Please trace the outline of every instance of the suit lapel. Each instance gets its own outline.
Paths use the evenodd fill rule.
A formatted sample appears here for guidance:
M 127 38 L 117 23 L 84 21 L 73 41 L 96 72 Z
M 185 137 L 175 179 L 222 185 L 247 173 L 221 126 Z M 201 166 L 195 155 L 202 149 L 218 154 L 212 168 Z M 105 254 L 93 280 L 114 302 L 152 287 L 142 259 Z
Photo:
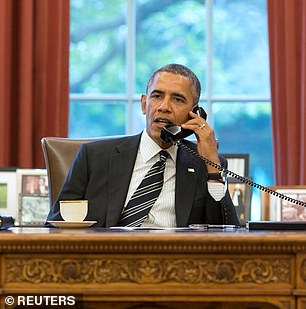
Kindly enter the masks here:
M 183 149 L 179 148 L 178 153 L 176 168 L 176 180 L 175 199 L 176 219 L 178 227 L 186 226 L 188 221 L 189 215 L 192 207 L 195 190 L 201 167 L 201 162 L 193 155 L 189 153 Z
M 111 156 L 109 168 L 108 173 L 108 205 L 106 221 L 106 227 L 117 225 L 122 211 L 128 190 L 136 158 L 141 135 L 136 135 L 138 136 L 133 136 L 126 139 L 120 144 L 116 147 L 118 152 Z

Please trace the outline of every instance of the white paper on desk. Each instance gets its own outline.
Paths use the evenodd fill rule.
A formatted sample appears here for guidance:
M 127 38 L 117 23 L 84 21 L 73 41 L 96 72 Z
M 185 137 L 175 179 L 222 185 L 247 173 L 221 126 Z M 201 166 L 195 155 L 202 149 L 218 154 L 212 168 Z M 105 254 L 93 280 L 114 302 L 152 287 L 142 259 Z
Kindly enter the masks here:
M 129 230 L 149 230 L 147 231 L 154 230 L 163 230 L 167 231 L 184 230 L 190 230 L 190 228 L 188 227 L 138 227 L 120 226 L 113 226 L 115 227 L 110 227 L 110 229 L 114 229 Z

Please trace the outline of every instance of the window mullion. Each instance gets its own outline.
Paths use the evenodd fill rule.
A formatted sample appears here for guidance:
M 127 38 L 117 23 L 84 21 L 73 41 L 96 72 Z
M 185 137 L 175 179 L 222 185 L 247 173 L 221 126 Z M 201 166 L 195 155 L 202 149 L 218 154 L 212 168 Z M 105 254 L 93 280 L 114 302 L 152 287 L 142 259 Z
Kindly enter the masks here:
M 128 31 L 127 40 L 127 50 L 126 54 L 127 62 L 127 76 L 126 80 L 128 101 L 127 102 L 126 125 L 125 130 L 126 134 L 131 134 L 133 130 L 132 123 L 133 125 L 133 98 L 135 90 L 134 88 L 135 82 L 135 48 L 136 24 L 135 26 L 136 21 L 135 0 L 128 0 L 127 15 L 127 27 Z
M 212 106 L 212 94 L 213 66 L 213 25 L 212 27 L 213 19 L 213 13 L 212 0 L 206 0 L 206 65 L 207 63 L 206 70 L 206 77 L 205 82 L 207 106 L 207 112 L 210 123 L 213 128 Z

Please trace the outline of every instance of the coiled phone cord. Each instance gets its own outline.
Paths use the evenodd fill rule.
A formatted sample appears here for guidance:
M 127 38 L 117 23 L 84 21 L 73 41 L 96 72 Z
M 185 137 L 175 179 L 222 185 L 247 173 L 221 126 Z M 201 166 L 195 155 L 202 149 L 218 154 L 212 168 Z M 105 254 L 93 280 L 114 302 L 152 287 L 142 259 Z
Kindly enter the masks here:
M 202 156 L 195 151 L 184 144 L 179 140 L 174 143 L 179 147 L 183 148 L 190 153 L 198 157 L 211 166 L 215 167 L 216 168 L 221 172 L 225 173 L 228 176 L 238 179 L 238 180 L 264 192 L 268 193 L 279 198 L 295 204 L 301 206 L 306 207 L 306 203 L 302 201 L 294 199 L 276 191 L 262 185 L 255 182 L 254 182 L 248 178 L 241 176 L 235 173 L 208 159 Z

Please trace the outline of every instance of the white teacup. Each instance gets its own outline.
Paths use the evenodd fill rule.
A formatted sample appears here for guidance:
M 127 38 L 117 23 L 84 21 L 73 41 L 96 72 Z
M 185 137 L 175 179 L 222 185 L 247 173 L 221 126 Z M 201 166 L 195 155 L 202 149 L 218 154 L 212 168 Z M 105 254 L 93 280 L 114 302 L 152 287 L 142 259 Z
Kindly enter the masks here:
M 88 210 L 88 201 L 86 200 L 67 200 L 63 201 L 60 201 L 60 212 L 62 217 L 64 221 L 70 221 L 79 222 L 83 221 L 86 217 Z

